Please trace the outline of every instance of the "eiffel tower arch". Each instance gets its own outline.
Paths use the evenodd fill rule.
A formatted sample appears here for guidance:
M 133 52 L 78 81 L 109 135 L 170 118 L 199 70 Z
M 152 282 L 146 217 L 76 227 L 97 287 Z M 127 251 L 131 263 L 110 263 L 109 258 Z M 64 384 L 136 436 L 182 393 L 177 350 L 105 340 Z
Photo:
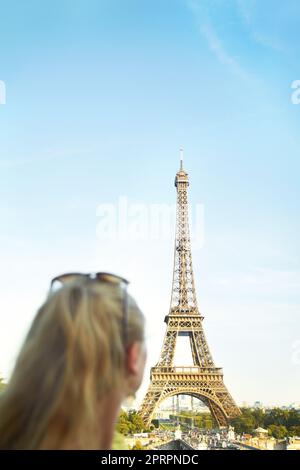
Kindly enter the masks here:
M 177 190 L 177 209 L 173 277 L 171 299 L 169 312 L 164 321 L 167 325 L 159 360 L 157 364 L 151 368 L 150 379 L 150 384 L 139 411 L 142 418 L 146 425 L 150 424 L 155 412 L 164 400 L 175 395 L 189 395 L 199 399 L 208 407 L 218 426 L 227 426 L 229 419 L 239 415 L 240 411 L 224 384 L 222 369 L 215 366 L 205 335 L 203 327 L 203 317 L 199 311 L 196 296 L 192 260 L 188 214 L 188 202 L 187 191 L 189 184 L 188 174 L 183 168 L 182 150 L 181 153 L 180 168 L 175 177 L 175 186 Z M 190 367 L 174 367 L 174 355 L 178 336 L 185 336 L 189 338 L 193 363 Z

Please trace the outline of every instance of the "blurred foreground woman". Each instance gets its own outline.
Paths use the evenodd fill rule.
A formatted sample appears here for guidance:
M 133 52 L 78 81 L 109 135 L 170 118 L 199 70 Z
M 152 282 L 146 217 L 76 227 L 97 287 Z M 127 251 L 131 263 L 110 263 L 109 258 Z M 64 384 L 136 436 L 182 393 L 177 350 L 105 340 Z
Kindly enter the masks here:
M 110 449 L 121 404 L 126 397 L 135 393 L 142 381 L 146 357 L 144 338 L 144 317 L 133 299 L 127 292 L 127 280 L 104 272 L 92 275 L 72 273 L 56 277 L 52 282 L 49 297 L 38 311 L 18 358 L 8 386 L 0 396 L 0 449 Z

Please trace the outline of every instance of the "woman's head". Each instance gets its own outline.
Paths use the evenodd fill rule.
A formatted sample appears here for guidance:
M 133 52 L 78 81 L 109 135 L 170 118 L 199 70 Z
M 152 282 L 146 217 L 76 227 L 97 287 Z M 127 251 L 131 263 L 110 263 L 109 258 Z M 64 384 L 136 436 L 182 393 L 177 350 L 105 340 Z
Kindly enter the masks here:
M 94 429 L 97 420 L 101 419 L 101 402 L 117 396 L 121 400 L 136 391 L 141 383 L 145 362 L 144 331 L 144 317 L 134 301 L 120 286 L 80 277 L 75 280 L 67 283 L 56 292 L 51 293 L 37 313 L 19 356 L 9 384 L 0 401 L 0 448 L 38 448 L 51 432 L 53 436 L 51 445 L 55 447 L 59 446 L 59 442 L 69 434 L 76 432 L 83 444 L 85 436 L 80 436 L 80 430 Z M 124 344 L 123 304 L 124 295 L 128 295 L 127 344 Z

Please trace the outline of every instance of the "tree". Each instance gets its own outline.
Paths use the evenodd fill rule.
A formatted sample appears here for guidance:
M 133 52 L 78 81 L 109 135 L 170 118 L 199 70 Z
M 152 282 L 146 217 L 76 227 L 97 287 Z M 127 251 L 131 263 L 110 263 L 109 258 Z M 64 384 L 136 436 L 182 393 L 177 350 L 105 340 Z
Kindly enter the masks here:
M 285 426 L 272 424 L 268 428 L 269 435 L 270 435 L 277 439 L 282 439 L 288 435 L 288 432 Z
M 120 414 L 116 429 L 118 432 L 124 435 L 132 434 L 141 432 L 146 431 L 144 423 L 137 411 L 133 410 L 129 411 L 128 413 L 123 410 L 122 410 Z
M 265 425 L 268 426 L 274 424 L 278 425 L 279 426 L 288 426 L 288 423 L 290 411 L 288 410 L 284 410 L 279 408 L 275 408 L 266 413 L 265 421 Z
M 131 450 L 143 450 L 143 446 L 141 442 L 138 440 L 137 440 Z
M 230 423 L 235 429 L 238 434 L 247 433 L 251 433 L 258 427 L 268 428 L 269 434 L 279 439 L 288 436 L 299 435 L 300 421 L 300 412 L 294 409 L 288 410 L 279 408 L 275 408 L 265 411 L 259 409 L 241 408 L 242 415 L 231 420 Z
M 255 421 L 255 427 L 263 427 L 265 419 L 265 411 L 261 409 L 257 408 L 259 409 L 254 409 L 252 412 L 252 416 L 254 417 Z
M 234 427 L 235 431 L 239 434 L 248 433 L 246 434 L 252 433 L 256 426 L 256 421 L 250 410 L 244 408 L 244 409 L 240 410 L 242 411 L 242 415 L 235 418 L 230 421 L 230 424 Z
M 131 424 L 128 418 L 128 416 L 126 412 L 122 410 L 120 414 L 118 422 L 116 427 L 116 431 L 121 434 L 126 435 L 130 433 L 130 424 Z
M 295 436 L 300 437 L 300 425 L 296 426 L 291 426 L 289 429 L 289 435 L 291 436 Z
M 300 427 L 300 415 L 299 411 L 293 409 L 289 411 L 287 426 L 289 427 L 293 427 L 297 426 Z
M 136 433 L 143 432 L 145 427 L 144 423 L 140 415 L 135 411 L 130 411 L 128 416 L 130 421 L 132 425 L 132 429 L 134 433 Z

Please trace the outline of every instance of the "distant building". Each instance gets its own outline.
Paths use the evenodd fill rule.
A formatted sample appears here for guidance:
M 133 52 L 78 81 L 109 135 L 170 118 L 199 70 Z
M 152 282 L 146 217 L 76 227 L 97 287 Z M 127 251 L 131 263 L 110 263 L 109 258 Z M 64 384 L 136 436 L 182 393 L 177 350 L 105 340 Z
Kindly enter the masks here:
M 257 428 L 255 431 L 255 437 L 248 435 L 244 434 L 242 440 L 246 444 L 258 449 L 263 450 L 300 450 L 300 437 L 290 437 L 282 439 L 275 439 L 274 437 L 268 436 L 265 429 L 261 428 Z
M 262 409 L 263 407 L 263 406 L 262 402 L 259 401 L 255 401 L 254 404 L 254 408 L 258 409 Z
M 300 450 L 300 437 L 291 437 L 287 438 L 286 446 L 286 450 Z

